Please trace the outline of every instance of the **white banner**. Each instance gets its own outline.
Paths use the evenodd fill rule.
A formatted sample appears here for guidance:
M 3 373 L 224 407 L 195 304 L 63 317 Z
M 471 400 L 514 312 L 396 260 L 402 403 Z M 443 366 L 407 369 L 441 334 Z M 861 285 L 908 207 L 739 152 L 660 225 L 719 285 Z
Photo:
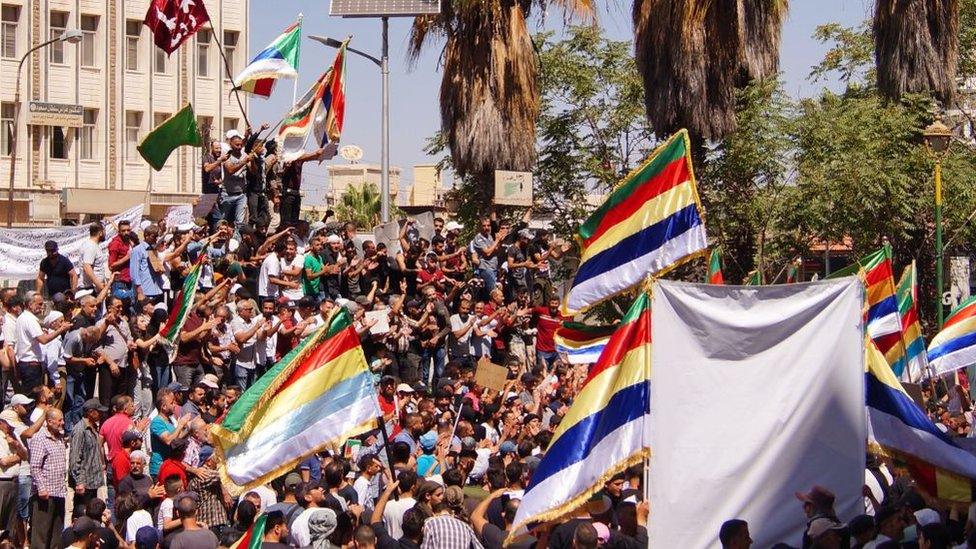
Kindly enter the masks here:
M 649 435 L 651 451 L 649 496 L 652 506 L 648 527 L 651 547 L 717 548 L 720 526 L 728 519 L 746 519 L 756 547 L 769 547 L 780 541 L 799 547 L 807 519 L 795 492 L 809 492 L 813 485 L 824 486 L 836 495 L 835 510 L 843 522 L 862 512 L 866 438 L 863 351 L 861 317 L 863 288 L 854 277 L 823 282 L 755 287 L 716 286 L 660 281 L 653 288 L 652 338 L 654 342 Z
M 171 231 L 178 226 L 194 222 L 193 211 L 193 206 L 189 204 L 179 204 L 168 208 L 165 219 L 167 230 Z
M 0 279 L 27 280 L 36 278 L 41 260 L 45 257 L 44 243 L 49 240 L 57 241 L 60 253 L 69 258 L 77 268 L 79 264 L 81 246 L 89 236 L 89 224 L 75 226 L 64 226 L 44 228 L 24 228 L 0 229 Z M 123 219 L 129 220 L 133 228 L 137 228 L 142 218 L 144 205 L 140 204 L 115 216 L 102 220 L 106 228 L 106 238 L 102 245 L 103 249 L 107 248 L 108 243 L 116 234 L 115 223 Z

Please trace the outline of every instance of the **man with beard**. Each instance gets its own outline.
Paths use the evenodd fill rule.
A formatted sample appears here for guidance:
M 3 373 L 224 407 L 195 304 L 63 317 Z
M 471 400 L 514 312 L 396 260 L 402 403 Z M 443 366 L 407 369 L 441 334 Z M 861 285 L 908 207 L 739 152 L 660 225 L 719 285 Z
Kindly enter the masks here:
M 409 413 L 405 415 L 403 424 L 404 426 L 403 430 L 394 438 L 393 443 L 402 442 L 406 443 L 410 448 L 411 454 L 416 454 L 418 448 L 421 435 L 423 435 L 425 431 L 422 418 L 419 413 Z
M 92 289 L 96 295 L 101 292 L 106 282 L 106 271 L 107 253 L 101 248 L 101 244 L 105 239 L 105 229 L 100 223 L 94 223 L 89 226 L 90 237 L 81 245 L 81 256 L 82 280 L 79 289 Z
M 49 408 L 46 415 L 46 425 L 39 433 L 30 439 L 30 468 L 32 480 L 31 548 L 59 548 L 60 534 L 64 524 L 66 488 L 66 447 L 63 435 L 63 416 L 59 409 Z

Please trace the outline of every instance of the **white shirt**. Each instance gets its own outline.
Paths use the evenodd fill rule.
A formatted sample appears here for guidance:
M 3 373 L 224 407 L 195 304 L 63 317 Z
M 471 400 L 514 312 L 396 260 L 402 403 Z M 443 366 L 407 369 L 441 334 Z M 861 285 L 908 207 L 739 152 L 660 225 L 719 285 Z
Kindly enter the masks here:
M 94 275 L 100 283 L 104 282 L 106 273 L 107 261 L 107 253 L 99 244 L 94 242 L 89 238 L 84 241 L 81 246 L 81 264 L 86 264 L 91 266 Z M 87 276 L 83 267 L 81 270 L 82 287 L 95 287 L 94 281 Z
M 16 324 L 17 318 L 8 312 L 4 314 L 2 329 L 2 338 L 5 345 L 15 346 L 16 341 Z
M 134 543 L 136 535 L 139 529 L 145 526 L 153 526 L 152 518 L 148 511 L 141 509 L 139 509 L 130 516 L 126 522 L 126 531 L 125 540 L 129 543 Z
M 243 342 L 238 342 L 241 351 L 236 355 L 236 364 L 241 367 L 247 369 L 254 369 L 256 358 L 256 346 L 258 342 L 258 335 L 261 330 L 260 328 L 248 339 Z M 229 327 L 231 333 L 236 334 L 246 332 L 253 328 L 259 317 L 253 317 L 250 321 L 246 321 L 240 316 L 236 316 L 230 323 Z
M 403 536 L 402 525 L 404 513 L 415 505 L 416 501 L 413 497 L 406 497 L 398 500 L 388 501 L 384 510 L 383 519 L 389 535 L 395 539 L 398 539 Z
M 172 498 L 167 497 L 161 502 L 158 514 L 156 527 L 162 531 L 166 522 L 172 520 L 174 512 L 174 503 Z
M 55 385 L 59 380 L 59 376 L 57 371 L 58 363 L 61 355 L 62 345 L 62 336 L 58 336 L 47 343 L 42 345 L 43 362 L 49 375 L 51 376 L 52 380 Z
M 360 474 L 356 479 L 353 486 L 357 494 L 357 498 L 360 505 L 364 507 L 372 507 L 373 503 L 372 499 L 370 496 L 370 487 L 371 481 Z
M 455 314 L 450 317 L 451 333 L 449 337 L 450 350 L 451 356 L 463 356 L 471 354 L 470 342 L 474 331 L 474 323 L 477 319 L 474 315 L 469 313 L 467 320 L 462 320 L 459 314 Z M 471 326 L 461 338 L 457 338 L 453 332 L 459 330 L 468 324 L 471 321 Z
M 290 528 L 290 535 L 294 545 L 300 547 L 304 547 L 310 545 L 311 541 L 309 529 L 309 521 L 311 516 L 324 508 L 308 508 L 302 511 L 294 520 Z
M 280 278 L 281 269 L 281 261 L 276 253 L 272 252 L 263 260 L 259 271 L 258 282 L 258 296 L 275 298 L 279 295 L 280 289 L 278 285 L 271 282 L 270 277 Z
M 36 338 L 44 333 L 36 316 L 27 309 L 18 317 L 16 324 L 16 344 L 15 353 L 17 362 L 41 362 L 43 357 L 43 350 L 41 345 Z
M 279 270 L 278 272 L 282 279 L 294 282 L 300 282 L 300 278 L 304 263 L 304 254 L 296 254 L 295 258 L 290 262 L 283 258 L 280 259 Z M 299 283 L 297 288 L 279 288 L 281 294 L 291 300 L 299 300 L 305 295 Z M 298 274 L 294 275 L 287 275 L 282 272 L 286 269 L 293 269 L 298 268 Z

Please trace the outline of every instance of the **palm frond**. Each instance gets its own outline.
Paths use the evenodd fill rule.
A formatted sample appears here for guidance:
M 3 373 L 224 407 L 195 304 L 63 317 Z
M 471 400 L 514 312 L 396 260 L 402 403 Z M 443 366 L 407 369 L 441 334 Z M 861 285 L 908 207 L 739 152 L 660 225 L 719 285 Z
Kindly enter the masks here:
M 886 97 L 899 98 L 902 94 L 931 91 L 945 104 L 951 100 L 956 85 L 955 81 L 958 58 L 958 41 L 959 7 L 958 0 L 877 0 L 873 25 L 878 88 Z

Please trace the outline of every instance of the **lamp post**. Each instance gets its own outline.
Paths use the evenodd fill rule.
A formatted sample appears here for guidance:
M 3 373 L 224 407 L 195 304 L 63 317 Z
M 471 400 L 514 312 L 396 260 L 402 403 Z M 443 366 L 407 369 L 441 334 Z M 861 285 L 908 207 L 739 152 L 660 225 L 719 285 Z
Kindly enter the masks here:
M 923 135 L 927 150 L 935 161 L 934 172 L 935 198 L 935 237 L 936 259 L 937 326 L 940 331 L 943 327 L 944 315 L 942 299 L 943 295 L 943 259 L 942 230 L 942 188 L 941 165 L 949 149 L 951 138 L 951 130 L 937 118 L 934 122 L 924 129 Z
M 369 54 L 347 46 L 346 51 L 356 54 L 372 62 L 380 68 L 382 77 L 381 145 L 381 221 L 386 224 L 390 219 L 390 189 L 389 166 L 389 64 L 388 17 L 382 17 L 382 53 L 379 59 Z M 310 38 L 332 48 L 339 48 L 343 43 L 332 38 L 312 35 Z
M 19 127 L 21 71 L 24 63 L 33 53 L 53 43 L 64 42 L 76 44 L 82 40 L 83 34 L 80 30 L 72 29 L 63 32 L 60 37 L 43 42 L 27 51 L 21 58 L 18 65 L 15 91 L 14 108 L 14 118 L 11 136 L 11 147 L 9 177 L 7 209 L 7 227 L 12 228 L 14 204 L 14 192 L 18 131 Z

